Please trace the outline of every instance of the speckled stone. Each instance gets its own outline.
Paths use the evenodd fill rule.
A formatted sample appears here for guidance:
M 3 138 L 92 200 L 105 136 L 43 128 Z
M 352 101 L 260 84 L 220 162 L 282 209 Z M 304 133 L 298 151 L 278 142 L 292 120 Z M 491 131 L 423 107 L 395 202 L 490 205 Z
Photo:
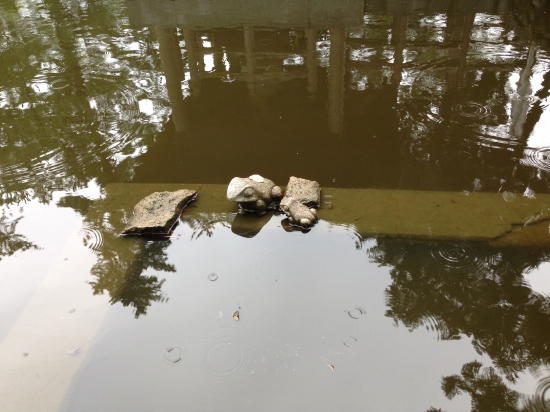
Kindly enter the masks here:
M 274 182 L 259 175 L 253 175 L 247 178 L 243 178 L 237 177 L 233 178 L 229 184 L 227 191 L 227 199 L 231 201 L 239 203 L 241 209 L 249 211 L 261 211 L 277 206 L 282 197 L 282 192 L 281 188 L 275 185 Z
M 320 195 L 321 189 L 318 182 L 291 176 L 285 191 L 285 197 L 290 197 L 303 204 L 310 207 L 318 207 L 320 204 Z
M 313 226 L 317 222 L 318 218 L 316 210 L 312 208 L 309 208 L 291 197 L 285 196 L 280 204 L 281 209 L 288 217 L 290 223 L 294 225 L 306 228 Z
M 164 235 L 168 234 L 178 218 L 187 205 L 197 197 L 197 191 L 182 189 L 172 192 L 155 192 L 138 202 L 134 208 L 133 213 L 122 233 L 125 235 Z

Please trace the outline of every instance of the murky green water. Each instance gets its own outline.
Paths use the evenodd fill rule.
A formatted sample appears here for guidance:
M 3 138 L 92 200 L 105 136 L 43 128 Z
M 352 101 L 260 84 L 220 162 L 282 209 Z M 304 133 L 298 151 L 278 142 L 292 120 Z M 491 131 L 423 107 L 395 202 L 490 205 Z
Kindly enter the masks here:
M 286 1 L 130 1 L 0 0 L 0 411 L 214 411 L 367 411 L 550 411 L 550 71 L 550 7 L 547 1 Z M 230 178 L 256 173 L 284 186 L 292 175 L 319 181 L 323 189 L 319 223 L 308 232 L 289 230 L 283 215 L 243 216 L 224 196 Z M 152 191 L 194 188 L 200 193 L 168 240 L 119 237 L 135 202 Z

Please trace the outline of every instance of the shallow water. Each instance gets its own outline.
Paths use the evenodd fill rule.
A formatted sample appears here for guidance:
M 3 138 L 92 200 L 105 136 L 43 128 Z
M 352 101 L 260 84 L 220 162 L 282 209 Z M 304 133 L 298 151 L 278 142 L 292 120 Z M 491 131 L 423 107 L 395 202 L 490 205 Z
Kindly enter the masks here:
M 550 410 L 550 308 L 549 175 L 550 15 L 547 2 L 499 1 L 457 2 L 316 1 L 267 3 L 260 1 L 19 1 L 0 0 L 0 360 L 0 410 L 136 410 L 310 410 L 443 411 Z M 309 231 L 291 230 L 280 213 L 243 216 L 224 196 L 230 178 L 258 173 L 284 187 L 291 175 L 317 180 L 323 188 L 319 223 Z M 198 189 L 199 197 L 183 215 L 169 240 L 119 237 L 135 202 L 150 192 L 184 187 Z

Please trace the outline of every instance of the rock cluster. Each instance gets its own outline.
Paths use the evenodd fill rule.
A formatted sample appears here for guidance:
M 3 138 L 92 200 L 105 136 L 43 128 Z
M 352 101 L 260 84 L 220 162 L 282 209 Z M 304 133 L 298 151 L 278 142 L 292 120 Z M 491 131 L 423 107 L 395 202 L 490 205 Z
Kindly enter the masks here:
M 228 187 L 227 194 L 228 199 L 238 203 L 241 210 L 246 212 L 253 211 L 262 212 L 269 208 L 275 208 L 279 207 L 289 218 L 289 222 L 293 225 L 304 228 L 308 228 L 314 225 L 318 219 L 316 211 L 313 207 L 318 207 L 320 204 L 320 195 L 321 189 L 318 182 L 291 176 L 285 192 L 284 197 L 281 189 L 270 180 L 258 175 L 253 175 L 247 178 L 242 178 L 236 177 L 232 179 Z
M 304 229 L 308 229 L 318 221 L 317 212 L 313 207 L 318 207 L 320 203 L 320 186 L 318 182 L 292 176 L 286 188 L 286 192 L 283 198 L 283 191 L 274 182 L 259 175 L 253 175 L 247 178 L 234 177 L 227 188 L 227 199 L 238 203 L 242 212 L 257 212 L 262 216 L 267 209 L 279 209 L 288 216 L 288 222 L 292 225 Z M 197 192 L 193 190 L 182 189 L 174 192 L 155 192 L 144 198 L 135 205 L 132 215 L 122 233 L 124 235 L 140 235 L 163 236 L 169 235 L 185 207 L 197 197 Z M 233 228 L 234 233 L 247 237 L 254 237 L 269 218 L 257 222 L 242 216 L 242 219 L 234 219 L 240 223 Z

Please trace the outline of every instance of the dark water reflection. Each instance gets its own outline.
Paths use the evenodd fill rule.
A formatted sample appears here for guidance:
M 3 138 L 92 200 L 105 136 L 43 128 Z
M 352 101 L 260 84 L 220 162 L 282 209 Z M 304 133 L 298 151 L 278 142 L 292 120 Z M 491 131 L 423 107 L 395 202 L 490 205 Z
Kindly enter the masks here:
M 94 179 L 101 184 L 115 181 L 224 183 L 237 174 L 264 173 L 277 182 L 286 180 L 289 174 L 313 176 L 324 186 L 400 188 L 404 189 L 547 192 L 547 98 L 549 93 L 548 20 L 545 2 L 498 1 L 486 2 L 379 2 L 370 3 L 348 0 L 342 3 L 292 4 L 265 9 L 253 4 L 213 5 L 205 12 L 187 2 L 166 3 L 164 8 L 147 1 L 119 3 L 109 1 L 77 4 L 62 2 L 2 3 L 2 20 L 0 88 L 2 198 L 8 203 L 36 197 L 48 201 L 53 190 L 72 190 Z

